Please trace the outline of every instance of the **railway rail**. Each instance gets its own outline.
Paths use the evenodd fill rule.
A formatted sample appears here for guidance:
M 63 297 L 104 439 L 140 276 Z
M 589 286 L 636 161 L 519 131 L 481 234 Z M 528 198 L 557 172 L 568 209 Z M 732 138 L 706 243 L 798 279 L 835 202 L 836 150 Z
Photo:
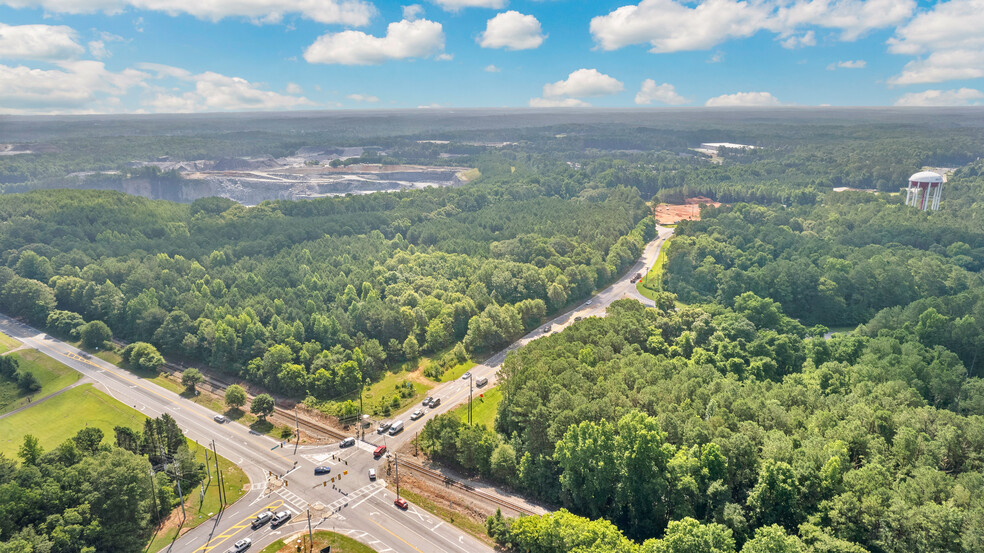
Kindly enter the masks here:
M 399 463 L 403 469 L 409 468 L 412 471 L 417 473 L 439 481 L 449 487 L 460 489 L 473 496 L 479 499 L 513 511 L 523 515 L 539 515 L 539 513 L 527 508 L 508 501 L 496 496 L 480 491 L 469 485 L 447 476 L 439 472 L 427 468 L 412 461 L 403 460 Z

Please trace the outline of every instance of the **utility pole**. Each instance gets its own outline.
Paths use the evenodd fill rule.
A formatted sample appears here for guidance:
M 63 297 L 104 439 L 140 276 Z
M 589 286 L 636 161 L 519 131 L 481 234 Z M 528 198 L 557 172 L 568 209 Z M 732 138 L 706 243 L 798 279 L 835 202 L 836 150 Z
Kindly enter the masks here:
M 156 488 L 155 483 L 153 477 L 153 468 L 148 471 L 150 481 L 152 493 L 154 501 L 155 510 L 157 521 L 158 526 L 160 526 L 160 509 L 156 495 Z
M 215 463 L 216 467 L 217 479 L 219 487 L 219 491 L 220 507 L 225 505 L 225 502 L 223 486 L 223 480 L 219 466 L 218 457 L 214 440 L 212 440 L 212 444 Z
M 207 470 L 208 478 L 208 484 L 212 483 L 211 482 L 211 475 L 209 463 L 208 449 L 207 448 L 203 448 L 205 453 L 206 461 L 205 465 Z
M 309 540 L 312 553 L 313 551 L 313 534 L 311 524 L 311 520 L 310 509 L 308 509 L 307 513 L 308 517 L 309 535 Z
M 398 462 L 398 455 L 394 454 L 395 469 L 396 475 L 396 489 L 397 499 L 399 499 L 400 495 L 399 489 L 399 485 Z
M 472 395 L 474 378 L 473 375 L 470 375 L 469 380 L 469 396 L 468 419 L 468 423 L 470 426 L 473 422 L 472 411 Z
M 179 498 L 182 509 L 182 514 L 183 518 L 182 522 L 182 526 L 186 517 L 183 498 L 183 494 L 181 489 L 180 480 L 177 473 L 177 467 L 175 464 L 172 468 L 174 475 L 174 479 L 177 485 L 178 490 L 179 494 Z
M 294 451 L 294 455 L 296 455 L 299 443 L 299 425 L 296 407 L 296 405 L 294 406 L 295 422 L 295 430 L 296 438 Z

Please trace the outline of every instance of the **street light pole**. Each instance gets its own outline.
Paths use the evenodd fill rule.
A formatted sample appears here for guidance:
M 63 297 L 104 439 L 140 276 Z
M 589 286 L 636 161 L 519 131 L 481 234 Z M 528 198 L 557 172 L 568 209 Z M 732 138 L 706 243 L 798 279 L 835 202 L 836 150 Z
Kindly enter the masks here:
M 468 418 L 468 423 L 470 426 L 473 422 L 472 411 L 472 402 L 473 388 L 474 376 L 470 374 L 469 379 L 469 395 Z

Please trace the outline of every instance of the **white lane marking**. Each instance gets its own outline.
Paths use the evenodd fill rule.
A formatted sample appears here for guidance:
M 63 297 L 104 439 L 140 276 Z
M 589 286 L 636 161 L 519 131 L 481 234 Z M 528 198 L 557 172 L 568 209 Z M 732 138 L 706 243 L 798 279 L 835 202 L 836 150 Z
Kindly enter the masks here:
M 380 488 L 367 495 L 356 503 L 350 508 L 354 508 L 358 506 L 367 500 L 380 492 L 385 488 L 381 487 Z
M 431 527 L 431 531 L 434 531 L 445 523 L 444 522 L 443 520 L 440 522 L 432 528 Z

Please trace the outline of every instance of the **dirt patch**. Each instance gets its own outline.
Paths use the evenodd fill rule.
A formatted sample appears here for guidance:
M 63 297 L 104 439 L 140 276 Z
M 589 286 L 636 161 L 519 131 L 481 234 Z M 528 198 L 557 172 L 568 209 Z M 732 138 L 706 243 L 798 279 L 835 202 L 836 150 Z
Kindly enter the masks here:
M 700 205 L 708 205 L 719 208 L 722 204 L 705 197 L 700 196 L 688 199 L 682 204 L 660 204 L 654 208 L 655 220 L 660 224 L 674 224 L 684 220 L 700 220 Z

